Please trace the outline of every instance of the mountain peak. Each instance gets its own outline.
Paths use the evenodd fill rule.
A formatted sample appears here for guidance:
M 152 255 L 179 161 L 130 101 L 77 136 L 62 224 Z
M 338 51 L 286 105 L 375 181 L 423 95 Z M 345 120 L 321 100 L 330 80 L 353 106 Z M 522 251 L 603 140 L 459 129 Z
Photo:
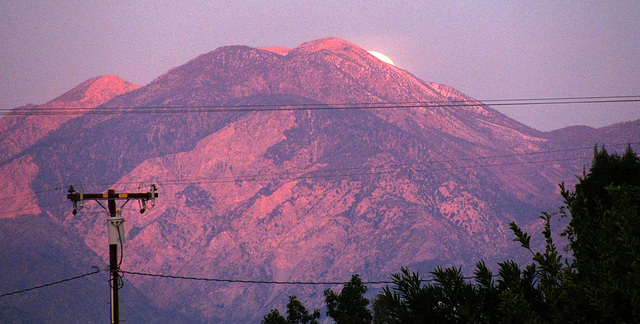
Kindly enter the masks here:
M 103 103 L 118 95 L 140 88 L 141 86 L 134 84 L 114 75 L 104 75 L 89 79 L 80 84 L 53 101 L 60 101 L 68 103 L 75 102 L 80 102 L 88 104 Z
M 366 52 L 365 50 L 354 44 L 342 39 L 334 37 L 325 38 L 303 43 L 297 49 L 310 53 L 315 52 L 322 50 L 328 50 L 336 53 L 345 52 L 351 52 L 355 51 L 362 52 Z
M 330 37 L 303 43 L 295 49 L 290 52 L 294 55 L 308 56 L 307 55 L 315 56 L 319 55 L 325 57 L 328 61 L 333 61 L 332 57 L 350 61 L 362 67 L 375 67 L 390 71 L 386 69 L 393 66 L 395 70 L 395 64 L 389 64 L 373 54 L 355 44 L 339 38 L 333 37 Z M 389 62 L 391 60 L 387 58 Z
M 262 47 L 258 48 L 258 49 L 267 51 L 281 55 L 286 56 L 291 50 L 291 48 L 282 47 L 278 46 L 274 46 L 272 47 Z
M 4 118 L 0 119 L 0 134 L 6 134 L 0 140 L 0 152 L 4 152 L 0 157 L 0 164 L 6 161 L 57 128 L 70 119 L 82 115 L 86 110 L 76 110 L 76 114 L 47 114 L 43 115 L 17 114 L 10 114 Z M 43 105 L 27 107 L 31 109 L 38 109 L 65 108 L 94 108 L 121 94 L 140 88 L 140 86 L 124 80 L 117 76 L 111 75 L 90 78 L 59 97 Z M 18 129 L 30 129 L 19 133 Z

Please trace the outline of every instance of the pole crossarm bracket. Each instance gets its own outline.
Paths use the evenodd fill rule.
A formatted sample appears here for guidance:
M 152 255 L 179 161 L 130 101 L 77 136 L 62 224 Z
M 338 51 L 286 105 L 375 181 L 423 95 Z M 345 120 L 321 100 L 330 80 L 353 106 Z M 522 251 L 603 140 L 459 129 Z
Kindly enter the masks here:
M 117 193 L 110 195 L 107 193 L 86 193 L 82 195 L 82 199 L 91 200 L 114 200 L 137 199 L 142 199 L 149 200 L 154 198 L 158 198 L 159 195 L 156 191 L 152 197 L 151 191 L 146 193 Z M 69 193 L 67 197 L 69 199 L 76 202 L 81 200 L 81 193 Z
M 79 193 L 74 190 L 76 189 L 72 186 L 69 187 L 67 198 L 73 202 L 73 214 L 76 215 L 79 209 L 82 209 L 85 200 L 94 200 L 97 202 L 111 214 L 111 210 L 106 208 L 100 201 L 102 200 L 106 200 L 114 204 L 116 200 L 126 200 L 125 204 L 132 199 L 138 200 L 140 203 L 140 212 L 143 213 L 147 210 L 146 203 L 147 201 L 151 201 L 151 207 L 155 206 L 155 199 L 159 197 L 155 183 L 149 192 L 131 192 L 117 193 L 111 189 L 106 193 L 85 193 L 82 187 Z

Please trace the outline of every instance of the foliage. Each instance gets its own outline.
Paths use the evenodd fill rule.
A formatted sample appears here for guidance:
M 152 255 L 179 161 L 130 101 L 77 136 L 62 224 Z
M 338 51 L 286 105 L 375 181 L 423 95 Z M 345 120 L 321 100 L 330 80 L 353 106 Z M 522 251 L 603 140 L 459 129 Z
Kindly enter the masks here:
M 335 323 L 340 324 L 361 324 L 371 323 L 373 317 L 371 312 L 368 308 L 369 300 L 363 296 L 367 292 L 367 287 L 363 285 L 360 278 L 357 274 L 352 276 L 351 281 L 346 283 L 339 295 L 330 289 L 326 289 L 324 293 L 327 307 L 327 315 L 334 319 Z
M 522 271 L 514 261 L 499 263 L 499 273 L 497 282 L 493 280 L 494 276 L 482 261 L 477 263 L 475 273 L 475 285 L 462 276 L 460 268 L 438 268 L 431 272 L 434 277 L 433 284 L 422 285 L 426 280 L 420 278 L 418 273 L 402 268 L 401 273 L 393 275 L 393 288 L 385 287 L 374 303 L 374 323 L 494 323 L 533 322 L 540 317 L 537 313 L 543 306 L 541 295 L 534 287 L 535 267 L 531 265 Z
M 263 324 L 286 324 L 288 320 L 284 318 L 277 309 L 272 309 L 264 318 L 262 321 Z
M 573 193 L 562 187 L 562 195 L 571 218 L 568 228 L 565 232 L 568 236 L 575 260 L 564 291 L 573 308 L 584 314 L 588 314 L 590 320 L 598 322 L 632 322 L 640 320 L 640 231 L 640 161 L 637 155 L 628 147 L 622 156 L 607 153 L 605 149 L 595 150 L 593 162 L 590 171 L 582 176 Z
M 298 300 L 296 296 L 290 296 L 287 306 L 287 315 L 286 320 L 277 309 L 273 309 L 263 318 L 262 323 L 265 324 L 318 324 L 320 323 L 316 320 L 320 318 L 320 314 L 319 310 L 315 309 L 311 315 L 303 304 Z

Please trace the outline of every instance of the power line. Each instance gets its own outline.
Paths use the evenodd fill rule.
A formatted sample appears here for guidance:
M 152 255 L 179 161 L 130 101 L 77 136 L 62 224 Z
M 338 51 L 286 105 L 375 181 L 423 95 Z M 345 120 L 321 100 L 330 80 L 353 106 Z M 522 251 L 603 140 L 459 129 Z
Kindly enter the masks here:
M 349 283 L 349 281 L 285 281 L 263 280 L 241 279 L 230 279 L 202 277 L 160 274 L 124 270 L 120 269 L 118 271 L 126 274 L 151 277 L 160 278 L 199 281 L 246 284 L 286 285 L 340 285 Z M 97 266 L 93 266 L 94 271 L 80 275 L 36 286 L 7 293 L 0 294 L 0 298 L 56 285 L 93 275 L 102 271 Z M 383 284 L 394 284 L 394 281 L 384 280 L 376 280 L 364 281 L 363 279 L 362 284 L 372 285 Z M 423 279 L 420 282 L 436 282 L 435 278 Z M 476 276 L 467 276 L 462 279 L 467 280 L 477 279 Z M 494 278 L 499 276 L 499 274 L 492 274 L 491 277 Z
M 52 203 L 44 205 L 37 205 L 14 210 L 0 212 L 0 215 L 10 214 L 14 213 L 21 212 L 28 210 L 32 210 L 41 209 L 49 207 L 61 205 L 67 203 L 63 201 L 64 202 Z
M 85 114 L 108 115 L 116 114 L 185 113 L 210 113 L 233 112 L 288 111 L 355 110 L 386 109 L 442 108 L 447 107 L 473 107 L 482 105 L 495 106 L 559 105 L 570 104 L 624 103 L 640 102 L 640 96 L 634 95 L 630 96 L 613 96 L 569 97 L 498 99 L 479 101 L 473 99 L 465 100 L 399 102 L 337 103 L 305 104 L 301 103 L 224 105 L 192 105 L 158 106 L 78 107 L 44 107 L 40 106 L 11 109 L 0 109 L 0 113 L 10 113 L 10 115 L 66 115 Z
M 237 181 L 242 181 L 253 182 L 267 180 L 294 180 L 311 179 L 334 178 L 343 178 L 359 176 L 371 176 L 394 173 L 400 170 L 367 171 L 356 173 L 348 173 L 326 174 L 330 172 L 342 171 L 343 169 L 338 168 L 327 170 L 301 171 L 286 173 L 276 173 L 245 175 L 212 177 L 182 178 L 167 179 L 155 178 L 144 181 L 144 183 L 151 182 L 161 185 L 168 185 L 168 186 L 186 183 L 229 183 Z M 523 165 L 540 163 L 570 161 L 576 161 L 592 158 L 584 156 L 578 157 L 546 160 L 524 161 L 487 164 L 481 164 L 422 169 L 407 169 L 406 172 L 421 172 L 462 169 L 481 168 L 486 168 L 498 166 L 504 166 Z M 455 162 L 457 160 L 442 160 L 444 161 L 432 162 L 430 164 L 441 164 Z M 111 185 L 114 183 L 87 183 L 87 185 L 106 186 Z M 118 184 L 138 184 L 142 181 L 134 181 L 132 182 L 118 182 Z M 344 170 L 355 169 L 357 168 L 345 168 Z
M 178 275 L 156 274 L 124 270 L 120 271 L 124 273 L 134 275 L 154 277 L 176 279 L 200 281 L 220 282 L 231 283 L 254 284 L 263 284 L 286 285 L 335 285 L 347 283 L 349 281 L 281 281 L 259 280 L 233 279 L 210 278 L 204 277 L 182 276 Z M 394 283 L 391 281 L 363 281 L 363 284 L 389 284 Z
M 26 197 L 39 195 L 40 194 L 55 191 L 62 190 L 62 184 L 58 184 L 55 188 L 31 192 L 31 193 L 16 195 L 4 197 L 0 197 L 0 202 L 4 200 L 9 200 L 13 199 Z
M 100 272 L 101 270 L 96 266 L 92 266 L 95 270 L 91 272 L 76 276 L 56 281 L 41 285 L 32 287 L 11 292 L 2 294 L 0 294 L 0 298 L 7 296 L 18 294 L 30 291 L 47 287 L 67 282 L 78 279 L 96 274 Z
M 134 275 L 170 279 L 191 280 L 196 281 L 219 282 L 227 283 L 250 284 L 284 285 L 340 285 L 349 283 L 349 281 L 285 281 L 263 280 L 239 279 L 228 279 L 204 277 L 184 276 L 178 275 L 156 274 L 142 272 L 123 270 L 119 270 L 123 273 Z M 394 284 L 394 281 L 385 280 L 371 281 L 362 280 L 362 284 L 369 284 L 373 285 L 380 284 Z M 431 278 L 429 279 L 420 279 L 421 282 L 434 282 L 436 278 Z M 469 277 L 462 277 L 466 280 L 476 279 L 474 275 Z M 496 277 L 500 275 L 494 273 L 491 277 Z
M 238 180 L 251 181 L 255 181 L 267 179 L 294 179 L 299 178 L 295 175 L 301 175 L 300 178 L 317 178 L 341 176 L 360 175 L 382 174 L 395 172 L 396 170 L 356 173 L 347 173 L 335 175 L 323 175 L 328 173 L 352 170 L 361 170 L 366 167 L 349 167 L 345 168 L 337 168 L 321 170 L 301 171 L 279 173 L 259 174 L 230 176 L 211 178 L 202 177 L 198 178 L 180 178 L 169 180 L 156 179 L 164 184 L 171 183 L 198 182 L 232 182 Z M 592 149 L 593 147 L 585 147 L 569 148 L 553 150 L 532 152 L 515 153 L 491 156 L 482 156 L 458 159 L 439 160 L 413 163 L 404 163 L 375 166 L 371 168 L 395 168 L 432 165 L 492 159 L 538 155 Z M 422 171 L 467 168 L 498 166 L 520 164 L 542 163 L 547 162 L 565 161 L 565 159 L 558 159 L 554 160 L 522 161 L 505 164 L 478 164 L 463 166 L 453 166 L 431 169 L 411 169 L 411 171 L 424 172 Z M 615 144 L 608 145 L 615 145 L 640 144 L 640 141 L 635 143 Z M 570 158 L 566 160 L 571 160 L 574 158 Z
M 274 179 L 294 179 L 325 178 L 369 175 L 393 173 L 398 170 L 375 171 L 355 173 L 331 174 L 329 173 L 352 170 L 362 170 L 366 167 L 345 167 L 320 170 L 293 171 L 280 173 L 259 173 L 247 175 L 234 175 L 214 177 L 181 178 L 167 179 L 155 178 L 144 182 L 150 181 L 164 184 L 195 183 L 219 183 L 232 182 L 240 180 L 245 181 L 256 181 Z M 373 166 L 370 168 L 396 168 L 418 166 L 428 166 L 430 165 L 503 158 L 530 156 L 584 150 L 588 149 L 592 150 L 593 146 L 587 147 L 577 147 L 543 151 L 516 153 L 488 156 L 481 156 L 458 159 L 437 160 L 431 161 L 411 163 L 403 163 Z M 492 164 L 478 164 L 462 166 L 451 166 L 438 168 L 424 169 L 411 169 L 407 171 L 414 171 L 421 172 L 433 170 L 460 169 L 465 169 L 479 167 L 486 167 L 537 163 L 554 162 L 584 159 L 588 157 L 581 157 L 579 158 L 572 158 L 545 160 L 529 161 L 522 161 L 506 163 Z M 630 145 L 635 145 L 640 144 L 640 142 L 634 142 L 630 143 L 616 143 L 606 144 L 611 146 Z M 87 185 L 98 185 L 105 186 L 112 185 L 112 183 L 87 183 Z M 138 184 L 143 183 L 140 181 L 133 181 L 129 182 L 117 182 L 121 184 Z
M 231 177 L 226 177 L 206 178 L 208 177 L 185 179 L 174 179 L 168 180 L 154 179 L 158 184 L 168 185 L 186 183 L 227 183 L 234 182 L 239 180 L 243 181 L 252 182 L 266 180 L 290 180 L 338 178 L 346 178 L 360 176 L 373 176 L 378 175 L 389 174 L 399 171 L 395 170 L 371 171 L 367 172 L 353 173 L 323 174 L 314 174 L 294 176 L 279 176 L 278 174 L 268 175 L 243 176 Z M 451 166 L 438 168 L 418 169 L 409 169 L 406 171 L 419 172 L 426 172 L 444 170 L 449 170 L 492 167 L 499 166 L 507 166 L 533 164 L 539 163 L 556 162 L 578 160 L 583 160 L 592 157 L 580 157 L 578 158 L 566 158 L 550 160 L 523 161 L 517 162 L 500 163 L 462 166 Z M 323 171 L 320 170 L 316 171 L 310 171 L 319 173 Z
M 395 170 L 371 171 L 367 171 L 352 173 L 337 173 L 337 172 L 353 170 L 363 170 L 365 167 L 356 167 L 336 168 L 321 170 L 295 171 L 280 173 L 274 173 L 242 175 L 237 175 L 214 177 L 181 178 L 169 179 L 160 179 L 156 178 L 152 181 L 165 185 L 188 183 L 226 183 L 238 181 L 286 180 L 299 179 L 340 178 L 355 176 L 378 175 L 394 173 L 403 167 L 425 166 L 441 164 L 507 158 L 539 155 L 594 149 L 590 146 L 588 147 L 577 147 L 543 151 L 516 153 L 488 156 L 482 156 L 458 159 L 452 159 L 410 163 L 403 163 L 374 166 L 371 168 L 392 168 Z M 479 164 L 460 166 L 450 166 L 437 168 L 421 169 L 409 169 L 406 171 L 420 172 L 458 169 L 465 169 L 487 167 L 532 164 L 539 163 L 569 161 L 586 159 L 588 157 L 581 157 L 577 158 L 570 158 L 543 160 L 487 164 Z M 53 189 L 39 191 L 30 194 L 10 196 L 0 199 L 1 200 L 19 199 L 27 196 L 36 195 L 52 191 L 62 190 L 60 185 Z M 39 208 L 36 206 L 13 210 L 0 212 L 0 215 L 12 213 Z M 627 145 L 638 145 L 640 142 L 634 142 L 632 143 L 617 143 L 607 144 L 612 146 Z M 97 185 L 106 186 L 113 185 L 113 183 L 87 183 L 87 185 Z M 131 182 L 118 182 L 121 184 L 142 184 L 141 180 Z
M 371 168 L 394 168 L 394 170 L 372 171 L 353 173 L 333 173 L 342 171 L 357 170 L 363 170 L 365 167 L 356 167 L 336 168 L 321 170 L 295 171 L 280 173 L 274 173 L 243 175 L 235 175 L 216 177 L 181 178 L 169 179 L 161 179 L 155 178 L 152 182 L 165 185 L 173 185 L 187 183 L 227 183 L 239 181 L 283 180 L 306 179 L 337 178 L 344 178 L 352 176 L 360 176 L 389 174 L 398 171 L 398 168 L 472 161 L 550 154 L 584 150 L 594 148 L 590 147 L 577 147 L 543 151 L 516 153 L 488 156 L 482 156 L 459 159 L 452 159 L 410 163 L 403 163 L 375 166 Z M 551 162 L 574 161 L 585 159 L 588 157 L 580 157 L 576 158 L 568 158 L 545 160 L 510 162 L 506 163 L 480 164 L 423 169 L 408 169 L 407 171 L 419 172 L 460 169 L 531 164 Z M 16 199 L 63 189 L 58 186 L 53 189 L 39 191 L 30 194 L 18 195 L 1 198 L 0 201 L 5 200 Z M 15 210 L 0 212 L 0 215 L 35 209 L 40 207 L 34 206 Z M 609 146 L 638 145 L 640 142 L 628 142 L 626 143 L 616 143 L 604 144 Z M 86 183 L 90 185 L 110 186 L 114 183 Z M 141 184 L 145 181 L 134 181 L 132 182 L 118 182 L 122 184 Z
M 478 99 L 477 101 L 484 103 L 487 102 L 496 102 L 515 101 L 513 102 L 522 101 L 550 101 L 573 100 L 602 100 L 625 99 L 640 99 L 640 95 L 619 95 L 617 96 L 587 96 L 565 97 L 554 97 L 532 98 L 523 98 L 501 99 Z M 456 100 L 459 101 L 464 101 L 462 100 Z

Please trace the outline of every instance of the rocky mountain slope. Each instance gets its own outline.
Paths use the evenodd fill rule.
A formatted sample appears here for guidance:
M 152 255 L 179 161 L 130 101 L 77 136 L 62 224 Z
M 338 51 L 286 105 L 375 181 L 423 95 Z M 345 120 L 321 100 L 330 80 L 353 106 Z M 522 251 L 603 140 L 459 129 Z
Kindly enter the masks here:
M 201 277 L 274 281 L 344 281 L 357 272 L 367 280 L 388 280 L 390 274 L 406 264 L 425 272 L 437 265 L 471 265 L 480 258 L 490 261 L 521 257 L 507 226 L 514 219 L 528 229 L 536 228 L 539 211 L 554 211 L 559 202 L 557 183 L 574 180 L 590 157 L 594 143 L 635 143 L 640 141 L 640 121 L 596 129 L 575 128 L 543 133 L 525 126 L 447 86 L 422 81 L 406 71 L 383 62 L 357 46 L 340 39 L 330 38 L 302 44 L 294 49 L 233 46 L 216 49 L 166 73 L 144 87 L 123 87 L 110 101 L 94 102 L 97 108 L 76 115 L 26 116 L 36 124 L 59 120 L 26 140 L 17 135 L 28 126 L 1 127 L 3 137 L 16 139 L 3 145 L 0 178 L 4 185 L 0 225 L 7 230 L 23 228 L 31 217 L 64 231 L 69 239 L 57 243 L 68 254 L 78 270 L 107 259 L 105 213 L 92 201 L 74 217 L 64 192 L 68 185 L 82 186 L 88 192 L 101 192 L 111 187 L 119 191 L 145 191 L 155 182 L 161 195 L 154 208 L 141 215 L 133 204 L 124 207 L 127 240 L 122 268 L 131 271 Z M 284 305 L 289 294 L 297 294 L 313 305 L 319 305 L 325 286 L 292 286 L 192 281 L 129 275 L 126 279 L 132 295 L 142 294 L 138 304 L 122 306 L 152 322 L 165 315 L 179 322 L 257 322 L 271 307 Z M 2 271 L 0 292 L 15 289 L 15 277 L 28 284 L 41 272 L 27 269 L 18 273 Z M 23 253 L 4 257 L 24 268 L 40 263 L 61 270 L 52 257 L 43 259 Z M 58 239 L 38 233 L 12 238 L 10 246 L 22 246 L 25 239 L 40 247 Z M 8 312 L 46 318 L 48 313 L 26 308 L 5 296 L 0 305 L 9 305 Z M 86 289 L 96 289 L 96 282 L 85 282 Z M 95 305 L 78 303 L 78 311 Z
M 70 119 L 80 116 L 115 97 L 122 94 L 141 87 L 123 80 L 116 76 L 108 75 L 90 79 L 86 81 L 59 97 L 43 105 L 29 105 L 17 108 L 0 120 L 0 134 L 4 134 L 0 141 L 0 164 L 5 162 L 25 149 L 50 132 L 56 129 L 62 124 Z

